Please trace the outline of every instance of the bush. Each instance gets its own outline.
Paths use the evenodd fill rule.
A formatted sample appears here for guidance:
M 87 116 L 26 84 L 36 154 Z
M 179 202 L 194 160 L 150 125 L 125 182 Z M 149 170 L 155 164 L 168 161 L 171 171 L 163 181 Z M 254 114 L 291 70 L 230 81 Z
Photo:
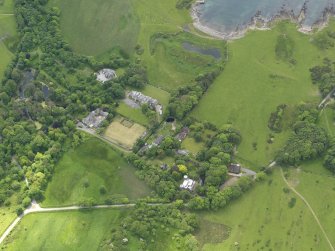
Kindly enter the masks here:
M 19 216 L 23 214 L 24 210 L 22 207 L 18 207 L 16 210 L 16 214 Z
M 296 202 L 296 198 L 292 197 L 294 198 L 291 198 L 288 204 L 289 208 L 293 208 L 295 206 Z
M 103 194 L 101 195 L 106 194 L 107 190 L 106 190 L 105 186 L 101 186 L 99 190 L 100 194 Z
M 24 198 L 22 202 L 22 206 L 25 208 L 29 207 L 31 204 L 31 199 L 29 197 L 25 197 L 27 198 Z

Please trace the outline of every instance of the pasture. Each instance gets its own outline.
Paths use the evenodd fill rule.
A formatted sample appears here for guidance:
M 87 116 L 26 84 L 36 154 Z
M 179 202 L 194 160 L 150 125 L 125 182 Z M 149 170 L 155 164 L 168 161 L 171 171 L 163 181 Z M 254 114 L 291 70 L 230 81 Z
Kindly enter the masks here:
M 53 177 L 49 184 L 45 193 L 45 199 L 42 204 L 46 207 L 77 204 L 87 200 L 94 199 L 95 203 L 104 204 L 105 200 L 115 196 L 122 197 L 127 197 L 132 200 L 149 195 L 150 191 L 146 185 L 135 176 L 133 167 L 129 166 L 125 160 L 121 156 L 105 143 L 95 138 L 91 138 L 76 148 L 66 153 L 56 166 Z
M 289 134 L 285 129 L 281 134 L 275 134 L 274 143 L 271 144 L 267 142 L 271 132 L 267 125 L 271 113 L 275 111 L 277 106 L 281 104 L 286 104 L 292 107 L 303 102 L 311 101 L 318 102 L 320 97 L 317 87 L 312 85 L 309 69 L 322 61 L 324 57 L 334 57 L 334 50 L 319 50 L 311 41 L 313 37 L 300 33 L 296 29 L 295 25 L 285 22 L 281 22 L 269 31 L 252 31 L 244 38 L 229 43 L 229 60 L 224 71 L 217 79 L 191 114 L 199 120 L 206 120 L 215 124 L 220 127 L 226 124 L 232 124 L 234 128 L 240 130 L 243 139 L 238 149 L 238 156 L 248 167 L 257 168 L 263 165 L 267 165 L 274 157 L 276 151 L 282 146 Z M 289 62 L 277 58 L 275 50 L 278 37 L 282 34 L 286 34 L 293 41 L 295 50 Z M 334 23 L 331 23 L 329 29 L 334 28 Z
M 209 223 L 222 224 L 227 227 L 227 233 L 222 232 L 222 241 L 214 240 L 209 236 L 207 240 L 203 238 L 202 242 L 207 243 L 203 246 L 203 250 L 274 250 L 278 251 L 301 250 L 329 250 L 329 247 L 312 215 L 303 202 L 290 191 L 289 192 L 277 168 L 273 174 L 264 181 L 258 184 L 239 199 L 233 202 L 225 208 L 216 212 L 210 212 L 200 213 L 199 217 L 208 222 L 207 228 L 211 229 L 213 226 Z M 296 199 L 295 204 L 290 202 L 292 198 Z M 206 223 L 201 231 L 206 231 Z
M 335 176 L 322 165 L 322 160 L 302 164 L 298 169 L 289 169 L 289 175 L 288 180 L 296 189 L 299 192 L 304 196 L 311 206 L 315 212 L 334 246 L 335 240 L 334 231 L 335 209 L 335 203 L 334 199 L 335 193 Z
M 89 0 L 75 0 L 71 1 L 63 0 L 52 0 L 48 5 L 60 7 L 61 13 L 61 27 L 64 37 L 77 52 L 82 54 L 96 56 L 107 52 L 115 47 L 119 47 L 127 53 L 132 54 L 136 45 L 140 25 L 139 20 L 135 11 L 131 0 L 97 0 L 93 1 Z
M 123 218 L 127 216 L 129 210 L 104 209 L 102 210 L 88 210 L 67 212 L 55 213 L 32 214 L 25 217 L 19 224 L 1 247 L 7 250 L 23 250 L 27 251 L 40 250 L 101 250 L 103 247 L 103 241 L 109 234 L 112 227 L 120 223 Z M 132 248 L 138 249 L 138 241 L 134 239 L 134 241 L 130 239 L 130 243 L 133 243 Z
M 104 136 L 108 139 L 113 142 L 115 142 L 119 145 L 124 147 L 128 149 L 132 149 L 133 146 L 140 137 L 145 133 L 146 129 L 146 128 L 138 124 L 131 122 L 124 118 L 120 117 L 118 117 L 109 125 L 104 134 Z

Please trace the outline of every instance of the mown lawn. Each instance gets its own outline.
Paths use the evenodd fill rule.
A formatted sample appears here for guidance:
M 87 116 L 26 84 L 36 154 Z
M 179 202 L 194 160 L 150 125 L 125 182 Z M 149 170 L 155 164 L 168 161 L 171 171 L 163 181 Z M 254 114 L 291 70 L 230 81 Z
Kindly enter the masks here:
M 97 139 L 93 138 L 83 143 L 77 148 L 68 152 L 64 156 L 56 166 L 52 180 L 49 184 L 45 193 L 45 200 L 42 205 L 48 207 L 53 206 L 77 204 L 83 201 L 91 198 L 98 203 L 103 204 L 107 198 L 117 195 L 123 195 L 132 200 L 149 195 L 150 191 L 146 185 L 135 176 L 135 169 L 128 165 L 126 161 L 116 152 L 111 147 Z M 100 192 L 102 185 L 106 190 L 105 194 Z
M 200 142 L 196 142 L 194 138 L 188 137 L 187 137 L 182 143 L 181 147 L 189 151 L 195 155 L 199 152 L 205 147 L 204 143 Z
M 280 175 L 279 170 L 275 170 L 273 174 L 265 181 L 257 185 L 239 199 L 227 207 L 216 212 L 199 214 L 201 218 L 212 223 L 225 225 L 230 232 L 228 239 L 222 232 L 222 243 L 206 243 L 203 250 L 208 250 L 212 251 L 219 250 L 271 250 L 282 251 L 297 250 L 329 250 L 329 247 L 312 215 L 307 209 L 304 203 L 291 192 L 283 191 L 287 187 Z M 289 203 L 292 198 L 296 198 L 296 203 L 290 208 Z M 211 229 L 211 223 L 207 226 Z M 207 231 L 205 229 L 200 231 Z
M 278 105 L 285 104 L 292 106 L 297 105 L 302 102 L 313 101 L 318 102 L 320 98 L 317 88 L 311 82 L 309 69 L 322 61 L 324 57 L 334 57 L 334 49 L 322 51 L 311 42 L 313 37 L 298 32 L 293 24 L 283 22 L 274 27 L 271 31 L 260 31 L 250 32 L 245 38 L 229 43 L 229 61 L 224 71 L 218 78 L 201 101 L 192 114 L 196 118 L 209 121 L 220 127 L 225 124 L 230 123 L 237 129 L 241 131 L 242 137 L 242 143 L 238 149 L 238 157 L 244 160 L 253 169 L 269 163 L 274 157 L 275 153 L 284 143 L 289 133 L 284 131 L 281 135 L 275 134 L 275 140 L 273 144 L 267 144 L 270 131 L 267 125 L 271 113 L 275 111 Z M 295 64 L 277 59 L 275 51 L 276 45 L 279 34 L 284 34 L 294 41 L 294 49 L 293 56 Z M 334 28 L 333 22 L 329 29 Z M 256 144 L 256 149 L 252 146 Z
M 96 56 L 104 53 L 115 47 L 119 47 L 129 54 L 132 54 L 137 42 L 137 38 L 140 27 L 139 19 L 134 11 L 133 5 L 131 0 L 81 0 L 52 0 L 48 5 L 60 7 L 61 13 L 61 27 L 65 38 L 76 51 L 82 54 Z
M 44 250 L 56 251 L 61 250 L 102 250 L 103 239 L 109 237 L 111 228 L 120 223 L 123 218 L 127 216 L 129 210 L 102 209 L 104 210 L 92 210 L 52 213 L 32 214 L 25 217 L 19 224 L 1 247 L 7 250 L 23 250 L 27 251 Z M 129 246 L 135 250 L 139 249 L 139 244 L 137 239 L 129 240 Z

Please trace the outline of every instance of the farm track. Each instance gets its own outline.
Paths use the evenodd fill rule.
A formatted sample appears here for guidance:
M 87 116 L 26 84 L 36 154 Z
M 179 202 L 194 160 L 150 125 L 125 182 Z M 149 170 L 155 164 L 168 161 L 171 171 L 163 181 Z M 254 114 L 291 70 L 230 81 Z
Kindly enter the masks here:
M 304 202 L 312 214 L 314 218 L 319 226 L 331 249 L 333 251 L 335 251 L 335 250 L 330 240 L 319 219 L 313 209 L 309 203 L 304 197 L 304 196 L 299 193 L 287 180 L 284 175 L 282 168 L 280 168 L 281 174 L 282 177 L 284 181 L 289 188 L 291 190 Z

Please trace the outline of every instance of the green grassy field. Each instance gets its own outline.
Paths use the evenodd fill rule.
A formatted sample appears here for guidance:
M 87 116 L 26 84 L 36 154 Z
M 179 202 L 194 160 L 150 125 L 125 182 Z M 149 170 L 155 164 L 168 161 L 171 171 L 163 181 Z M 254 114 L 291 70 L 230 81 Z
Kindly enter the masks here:
M 148 118 L 143 114 L 141 109 L 135 109 L 120 101 L 119 106 L 117 109 L 117 112 L 124 117 L 125 117 L 131 120 L 144 126 L 147 126 L 149 122 Z
M 168 37 L 153 36 L 150 42 L 151 55 L 144 55 L 144 59 L 148 66 L 148 73 L 151 84 L 159 86 L 168 90 L 173 90 L 180 86 L 189 84 L 193 80 L 200 74 L 211 71 L 216 64 L 222 64 L 223 58 L 225 51 L 225 42 L 221 41 L 203 39 L 188 33 L 180 33 L 176 35 L 171 35 Z M 215 50 L 223 56 L 219 59 L 212 56 L 200 53 L 201 49 L 208 49 Z M 186 45 L 198 49 L 199 52 L 187 50 Z
M 135 169 L 129 166 L 123 158 L 110 147 L 97 139 L 92 138 L 82 144 L 77 148 L 66 153 L 55 168 L 55 172 L 53 177 L 47 188 L 45 195 L 45 201 L 43 201 L 43 206 L 52 206 L 76 204 L 86 199 L 93 198 L 97 203 L 104 204 L 105 199 L 109 198 L 113 195 L 121 194 L 126 196 L 131 200 L 149 195 L 150 191 L 147 186 L 134 175 Z M 100 193 L 101 186 L 105 186 L 106 191 L 105 195 Z
M 333 244 L 335 243 L 334 229 L 335 213 L 335 203 L 334 199 L 335 193 L 335 176 L 329 171 L 323 167 L 321 159 L 320 161 L 315 161 L 304 164 L 303 163 L 299 169 L 290 169 L 289 181 L 306 199 L 312 207 L 319 219 L 330 239 Z
M 14 1 L 12 0 L 4 0 L 0 6 L 0 14 L 11 14 L 13 13 Z
M 131 0 L 125 0 L 121 1 L 115 0 L 75 0 L 71 1 L 63 0 L 52 0 L 49 6 L 58 6 L 61 11 L 61 27 L 65 38 L 76 51 L 83 54 L 95 56 L 106 52 L 115 47 L 120 47 L 125 51 L 131 55 L 135 47 L 140 26 L 138 18 L 134 11 Z
M 165 33 L 172 34 L 182 31 L 182 27 L 186 24 L 191 23 L 191 18 L 187 10 L 176 10 L 176 4 L 177 0 L 166 1 L 144 0 L 127 0 L 123 1 L 109 0 L 100 0 L 96 1 L 82 0 L 67 1 L 63 0 L 52 0 L 49 6 L 58 6 L 61 11 L 61 27 L 65 38 L 76 51 L 84 54 L 104 57 L 113 47 L 120 47 L 131 56 L 133 56 L 134 49 L 137 44 L 143 49 L 142 55 L 137 55 L 147 66 L 149 78 L 151 84 L 162 87 L 166 90 L 172 90 L 179 86 L 187 84 L 192 80 L 200 73 L 208 71 L 216 61 L 213 58 L 196 53 L 187 51 L 182 47 L 183 42 L 189 42 L 195 45 L 201 45 L 202 48 L 217 48 L 220 50 L 224 47 L 225 43 L 212 39 L 208 40 L 186 33 L 182 33 L 169 39 L 162 39 L 153 43 L 153 36 L 158 33 Z
M 146 95 L 152 97 L 156 99 L 165 107 L 168 105 L 170 97 L 170 93 L 157 87 L 151 85 L 147 85 L 143 91 L 141 92 Z
M 14 209 L 2 207 L 0 207 L 0 235 L 4 232 L 9 225 L 14 221 L 16 217 L 16 212 L 15 214 Z
M 228 238 L 220 243 L 206 243 L 203 250 L 209 250 L 213 251 L 218 250 L 266 250 L 287 251 L 294 250 L 298 251 L 303 250 L 329 250 L 329 247 L 312 215 L 307 209 L 304 203 L 298 198 L 296 198 L 296 203 L 291 209 L 288 205 L 291 199 L 297 197 L 291 192 L 284 192 L 283 188 L 287 187 L 281 177 L 278 168 L 267 180 L 262 183 L 257 185 L 239 199 L 224 209 L 216 212 L 199 214 L 201 218 L 210 222 L 218 224 L 224 224 L 226 228 L 230 228 L 230 234 Z M 202 231 L 206 231 L 206 225 L 205 225 Z M 239 245 L 234 245 L 236 241 Z
M 16 36 L 16 26 L 15 19 L 13 14 L 13 1 L 11 0 L 6 0 L 3 5 L 0 5 L 0 79 L 2 79 L 5 70 L 7 66 L 12 59 L 13 55 L 8 48 L 7 45 L 10 40 L 11 39 Z
M 334 50 L 322 51 L 310 42 L 313 37 L 297 32 L 295 25 L 284 22 L 274 27 L 271 31 L 260 31 L 250 32 L 245 38 L 229 43 L 229 61 L 224 70 L 193 112 L 192 115 L 198 119 L 213 122 L 219 127 L 227 123 L 232 123 L 235 128 L 240 130 L 243 138 L 242 143 L 238 149 L 238 157 L 243 160 L 252 168 L 256 168 L 267 163 L 274 158 L 274 154 L 287 138 L 288 133 L 284 132 L 280 135 L 276 134 L 274 145 L 266 143 L 270 132 L 267 126 L 270 114 L 275 111 L 277 106 L 281 104 L 296 105 L 304 101 L 318 101 L 320 97 L 316 86 L 312 86 L 309 70 L 312 66 L 318 65 L 326 56 L 334 57 Z M 293 57 L 297 62 L 293 64 L 277 59 L 275 51 L 277 39 L 280 34 L 285 34 L 293 40 L 295 45 Z M 253 144 L 257 144 L 257 150 L 253 149 Z M 334 28 L 333 22 L 328 29 Z
M 27 251 L 40 250 L 101 250 L 103 241 L 107 236 L 114 225 L 119 224 L 122 219 L 128 214 L 127 210 L 119 210 L 107 209 L 105 210 L 96 210 L 69 212 L 33 214 L 26 216 L 13 232 L 6 240 L 2 248 L 9 250 L 25 250 Z M 138 240 L 130 240 L 131 248 L 138 249 Z
M 335 128 L 334 119 L 335 117 L 334 110 L 330 108 L 325 108 L 320 114 L 319 118 L 319 122 L 318 124 L 323 127 L 323 128 L 327 130 L 328 134 L 332 137 L 335 136 Z
M 201 142 L 196 142 L 194 138 L 188 137 L 182 142 L 182 148 L 184 148 L 188 150 L 195 155 L 206 146 Z
M 67 250 L 113 250 L 109 244 L 111 236 L 111 229 L 117 226 L 129 214 L 131 209 L 100 209 L 98 210 L 88 210 L 48 213 L 31 214 L 26 216 L 18 225 L 10 235 L 0 247 L 1 250 L 23 250 L 27 251 L 44 250 L 52 251 Z M 177 241 L 172 240 L 173 230 L 168 234 L 158 230 L 147 250 L 155 250 L 174 251 L 179 250 Z M 134 236 L 128 235 L 128 239 L 127 250 L 141 250 L 141 243 L 139 238 Z

